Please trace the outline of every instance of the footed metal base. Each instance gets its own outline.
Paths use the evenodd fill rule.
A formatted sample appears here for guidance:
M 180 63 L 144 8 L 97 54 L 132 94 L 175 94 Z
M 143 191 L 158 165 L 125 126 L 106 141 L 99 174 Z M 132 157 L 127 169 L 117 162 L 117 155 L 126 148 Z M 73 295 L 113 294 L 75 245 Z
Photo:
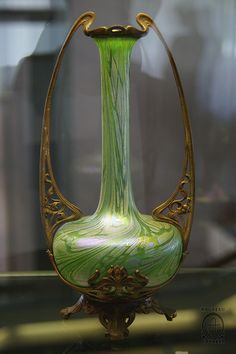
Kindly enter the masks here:
M 168 321 L 172 321 L 177 315 L 176 311 L 168 308 L 159 306 L 156 300 L 150 297 L 142 300 L 130 303 L 104 303 L 93 300 L 83 295 L 79 299 L 74 305 L 61 310 L 61 314 L 64 319 L 68 319 L 72 315 L 81 311 L 83 311 L 88 314 L 98 314 L 99 319 L 101 323 L 106 329 L 106 336 L 113 340 L 118 340 L 123 339 L 129 335 L 128 327 L 132 324 L 135 318 L 136 313 L 142 313 L 147 314 L 151 312 L 155 312 L 159 314 L 164 315 Z

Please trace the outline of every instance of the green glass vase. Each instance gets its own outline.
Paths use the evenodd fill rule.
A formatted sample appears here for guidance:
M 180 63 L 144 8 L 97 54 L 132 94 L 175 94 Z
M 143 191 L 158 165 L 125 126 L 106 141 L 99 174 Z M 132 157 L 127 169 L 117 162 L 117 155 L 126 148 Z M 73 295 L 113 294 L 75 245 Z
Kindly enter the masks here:
M 108 330 L 111 337 L 121 337 L 125 335 L 133 313 L 142 305 L 151 308 L 155 305 L 147 305 L 147 299 L 158 289 L 174 277 L 185 254 L 191 225 L 194 193 L 194 176 L 191 134 L 186 106 L 181 84 L 173 58 L 162 36 L 150 17 L 144 14 L 138 14 L 137 21 L 142 28 L 139 30 L 130 26 L 101 27 L 90 31 L 90 26 L 96 16 L 91 11 L 81 16 L 73 26 L 59 54 L 50 84 L 45 106 L 41 156 L 41 209 L 49 246 L 49 255 L 58 274 L 67 284 L 77 289 L 86 296 L 73 307 L 73 311 L 69 308 L 62 313 L 67 316 L 76 309 L 87 308 L 88 302 L 95 312 L 99 312 L 101 321 Z M 179 94 L 182 105 L 185 136 L 185 159 L 183 173 L 175 192 L 167 201 L 153 211 L 153 215 L 144 215 L 137 209 L 133 196 L 130 171 L 129 130 L 129 80 L 130 60 L 132 49 L 140 37 L 148 33 L 149 26 L 155 30 L 167 51 L 176 81 Z M 100 51 L 102 99 L 102 169 L 100 197 L 97 208 L 93 215 L 83 216 L 80 210 L 65 199 L 58 188 L 52 170 L 50 156 L 50 113 L 52 93 L 57 77 L 64 51 L 73 34 L 82 25 L 85 34 L 94 39 Z M 106 306 L 121 304 L 123 315 L 118 319 L 113 306 L 106 311 Z M 165 315 L 172 319 L 175 313 Z

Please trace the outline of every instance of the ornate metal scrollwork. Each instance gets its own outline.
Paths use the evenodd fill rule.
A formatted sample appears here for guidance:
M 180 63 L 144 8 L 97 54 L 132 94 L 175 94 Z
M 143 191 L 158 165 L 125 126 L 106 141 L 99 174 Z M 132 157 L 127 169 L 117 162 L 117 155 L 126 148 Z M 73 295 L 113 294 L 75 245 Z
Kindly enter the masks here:
M 58 189 L 52 173 L 50 173 L 50 167 L 48 164 L 48 160 L 45 163 L 45 169 L 43 185 L 44 185 L 44 198 L 42 201 L 41 206 L 42 212 L 44 216 L 44 222 L 46 234 L 48 239 L 51 240 L 51 237 L 55 232 L 60 225 L 64 222 L 77 219 L 81 217 L 81 211 L 76 207 L 66 200 L 62 195 Z
M 169 199 L 153 210 L 153 215 L 155 219 L 170 222 L 176 225 L 181 231 L 183 236 L 184 246 L 184 254 L 186 253 L 186 249 L 188 237 L 192 221 L 193 207 L 194 200 L 193 189 L 193 181 L 194 177 L 191 169 L 189 165 L 188 152 L 186 160 L 184 165 L 183 174 L 181 178 L 175 191 Z
M 44 226 L 50 250 L 52 247 L 52 239 L 57 228 L 63 223 L 67 221 L 77 220 L 82 214 L 79 208 L 78 208 L 67 200 L 60 191 L 56 183 L 52 169 L 50 153 L 50 124 L 51 116 L 52 96 L 66 47 L 67 47 L 73 35 L 81 25 L 86 32 L 96 17 L 93 12 L 87 12 L 79 17 L 75 22 L 68 35 L 60 51 L 55 64 L 45 103 L 41 144 L 40 169 L 40 201 L 42 221 Z
M 87 314 L 98 314 L 99 319 L 101 323 L 106 329 L 106 336 L 113 340 L 119 340 L 124 338 L 128 336 L 129 332 L 128 327 L 132 324 L 135 319 L 136 314 L 147 314 L 152 312 L 156 312 L 157 314 L 164 315 L 168 321 L 172 321 L 177 315 L 175 310 L 159 305 L 155 299 L 151 297 L 146 298 L 139 301 L 127 302 L 122 302 L 114 304 L 112 303 L 106 303 L 94 301 L 90 298 L 88 296 L 82 295 L 77 302 L 73 305 L 68 307 L 61 310 L 61 315 L 64 319 L 68 319 L 73 315 L 82 311 Z
M 98 270 L 92 275 L 88 281 L 89 285 L 94 290 L 90 290 L 88 295 L 95 297 L 94 296 L 107 300 L 116 297 L 126 298 L 133 296 L 138 297 L 140 292 L 148 283 L 148 278 L 141 274 L 139 270 L 136 270 L 132 276 L 128 274 L 127 270 L 123 267 L 117 266 L 112 266 L 107 270 L 107 275 L 100 280 L 98 280 L 100 276 L 100 271 Z
M 178 221 L 182 215 L 190 212 L 191 208 L 191 199 L 188 195 L 188 193 L 185 189 L 186 185 L 190 182 L 190 177 L 187 173 L 184 178 L 181 182 L 178 189 L 178 193 L 176 195 L 176 199 L 175 199 L 169 204 L 168 208 L 169 210 L 167 214 L 168 217 Z
M 185 156 L 185 160 L 183 166 L 183 173 L 177 186 L 176 190 L 168 200 L 153 210 L 153 215 L 155 219 L 168 221 L 175 225 L 180 229 L 183 241 L 183 253 L 186 253 L 192 223 L 194 203 L 195 191 L 194 187 L 195 183 L 194 163 L 192 137 L 188 111 L 183 89 L 177 67 L 172 54 L 166 42 L 158 28 L 150 16 L 144 13 L 140 13 L 135 17 L 138 23 L 146 32 L 150 26 L 157 35 L 161 42 L 166 52 L 171 66 L 178 93 L 181 107 L 184 130 Z

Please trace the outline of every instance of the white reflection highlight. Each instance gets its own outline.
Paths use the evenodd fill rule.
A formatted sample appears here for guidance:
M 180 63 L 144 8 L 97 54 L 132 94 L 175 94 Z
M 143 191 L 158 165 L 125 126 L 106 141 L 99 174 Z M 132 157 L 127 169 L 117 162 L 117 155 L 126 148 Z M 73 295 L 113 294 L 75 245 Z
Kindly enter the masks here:
M 225 57 L 231 57 L 233 52 L 233 48 L 232 41 L 228 40 L 224 40 L 222 44 L 222 55 Z M 234 48 L 234 56 L 235 54 L 235 50 L 236 48 Z
M 103 243 L 107 242 L 107 239 L 105 238 L 94 237 L 91 237 L 87 238 L 82 238 L 77 241 L 77 244 L 78 248 L 90 248 L 102 245 Z
M 120 217 L 116 215 L 108 214 L 103 218 L 103 222 L 105 226 L 118 226 L 122 224 L 124 224 L 125 219 L 124 217 Z

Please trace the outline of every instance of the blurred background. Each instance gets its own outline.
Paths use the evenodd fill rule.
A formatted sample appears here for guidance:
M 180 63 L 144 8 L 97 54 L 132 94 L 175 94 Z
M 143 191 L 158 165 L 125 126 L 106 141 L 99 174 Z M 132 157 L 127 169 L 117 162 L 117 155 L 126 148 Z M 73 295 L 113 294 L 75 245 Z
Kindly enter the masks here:
M 38 186 L 40 138 L 44 103 L 55 59 L 68 31 L 77 17 L 89 9 L 97 13 L 96 26 L 119 24 L 135 24 L 135 17 L 138 12 L 146 12 L 153 17 L 163 34 L 173 53 L 181 76 L 190 113 L 194 143 L 196 170 L 196 208 L 189 249 L 190 253 L 186 259 L 184 266 L 209 267 L 236 265 L 236 170 L 235 165 L 236 137 L 236 0 L 230 0 L 151 0 L 147 2 L 139 0 L 89 0 L 85 1 L 69 0 L 0 0 L 0 271 L 52 269 L 46 254 L 46 244 L 40 218 Z M 148 213 L 171 194 L 181 173 L 183 154 L 183 134 L 179 102 L 171 71 L 165 52 L 151 31 L 147 37 L 140 39 L 133 51 L 130 82 L 131 138 L 132 179 L 136 204 L 142 212 Z M 75 36 L 65 56 L 53 100 L 53 130 L 51 140 L 52 144 L 53 166 L 60 189 L 68 199 L 79 206 L 85 214 L 93 213 L 99 200 L 101 161 L 101 113 L 99 54 L 94 42 L 79 31 Z

